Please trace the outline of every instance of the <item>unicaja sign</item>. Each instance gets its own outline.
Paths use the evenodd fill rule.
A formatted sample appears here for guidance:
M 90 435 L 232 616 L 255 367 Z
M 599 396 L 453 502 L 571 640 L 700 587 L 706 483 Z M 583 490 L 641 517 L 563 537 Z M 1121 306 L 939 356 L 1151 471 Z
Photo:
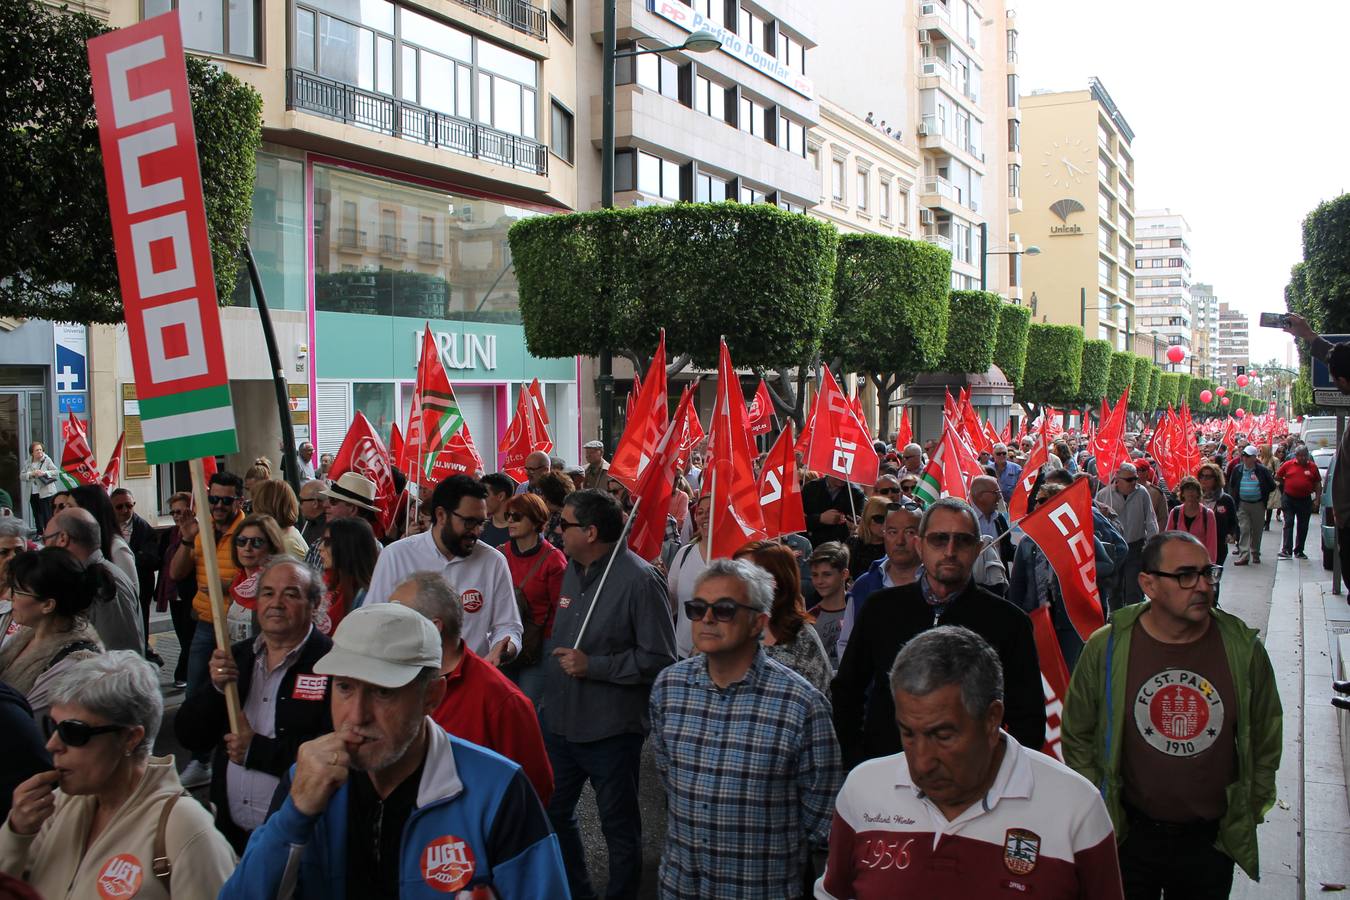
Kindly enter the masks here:
M 1050 227 L 1050 235 L 1073 235 L 1082 234 L 1082 228 L 1077 225 L 1067 225 L 1067 218 L 1073 213 L 1082 212 L 1086 209 L 1081 202 L 1070 198 L 1066 198 L 1057 201 L 1048 208 L 1064 224 Z

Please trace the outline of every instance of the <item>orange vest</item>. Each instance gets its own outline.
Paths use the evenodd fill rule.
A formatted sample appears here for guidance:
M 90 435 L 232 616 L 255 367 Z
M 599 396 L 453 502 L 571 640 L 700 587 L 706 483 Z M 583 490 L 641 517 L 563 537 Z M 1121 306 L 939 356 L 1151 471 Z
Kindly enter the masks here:
M 228 587 L 237 572 L 232 553 L 232 544 L 234 535 L 245 516 L 241 510 L 229 525 L 225 534 L 218 539 L 216 549 L 217 564 L 222 585 L 222 596 L 227 607 L 229 602 Z M 202 549 L 202 535 L 199 531 L 194 543 L 194 556 L 196 568 L 196 581 L 198 589 L 193 599 L 193 608 L 200 621 L 209 623 L 213 621 L 210 598 L 207 586 L 206 566 Z

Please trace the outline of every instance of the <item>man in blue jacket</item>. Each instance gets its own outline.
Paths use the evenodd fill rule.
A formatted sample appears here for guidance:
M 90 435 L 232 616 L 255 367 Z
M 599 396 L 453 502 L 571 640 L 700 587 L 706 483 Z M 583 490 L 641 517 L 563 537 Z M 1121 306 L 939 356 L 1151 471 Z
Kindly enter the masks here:
M 295 767 L 277 794 L 286 799 L 252 836 L 238 868 L 221 891 L 220 898 L 295 897 L 334 900 L 349 898 L 441 898 L 482 885 L 490 885 L 501 899 L 567 897 L 567 884 L 558 844 L 537 797 L 519 766 L 491 751 L 447 734 L 427 716 L 444 696 L 445 683 L 439 676 L 440 640 L 432 621 L 400 604 L 381 604 L 356 610 L 343 620 L 333 637 L 333 649 L 314 666 L 315 674 L 332 678 L 332 719 L 336 731 L 300 746 Z

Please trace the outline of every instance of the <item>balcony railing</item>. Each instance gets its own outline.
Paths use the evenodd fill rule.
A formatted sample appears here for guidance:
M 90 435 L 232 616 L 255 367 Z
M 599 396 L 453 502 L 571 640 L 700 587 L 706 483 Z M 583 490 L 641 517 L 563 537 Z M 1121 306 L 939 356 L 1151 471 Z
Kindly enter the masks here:
M 468 120 L 430 110 L 384 95 L 293 69 L 287 69 L 287 108 L 303 110 L 375 131 L 541 175 L 547 175 L 548 148 L 530 139 L 500 131 Z
M 457 0 L 457 2 L 495 20 L 503 23 L 518 31 L 543 40 L 547 40 L 547 11 L 534 6 L 526 0 Z
M 924 241 L 935 245 L 952 252 L 953 248 L 952 238 L 935 231 L 924 231 L 922 238 Z
M 407 239 L 402 237 L 386 234 L 380 235 L 380 251 L 382 255 L 390 257 L 401 258 L 406 255 L 407 245 Z
M 337 230 L 339 250 L 352 250 L 364 252 L 366 245 L 367 231 L 342 226 Z
M 427 241 L 418 241 L 418 254 L 419 258 L 425 260 L 438 261 L 443 258 L 443 244 Z

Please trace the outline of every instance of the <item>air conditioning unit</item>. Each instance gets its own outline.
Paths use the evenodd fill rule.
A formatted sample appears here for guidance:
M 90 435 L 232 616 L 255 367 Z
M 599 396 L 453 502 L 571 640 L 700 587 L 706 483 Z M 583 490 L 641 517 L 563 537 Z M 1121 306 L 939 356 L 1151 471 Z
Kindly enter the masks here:
M 919 137 L 926 137 L 929 133 L 929 129 L 927 124 L 923 122 L 920 122 L 917 127 L 916 132 Z
M 930 29 L 920 29 L 918 32 L 918 39 L 921 44 L 930 44 Z
M 930 209 L 922 209 L 920 212 L 920 225 L 930 226 L 935 224 L 935 213 Z

